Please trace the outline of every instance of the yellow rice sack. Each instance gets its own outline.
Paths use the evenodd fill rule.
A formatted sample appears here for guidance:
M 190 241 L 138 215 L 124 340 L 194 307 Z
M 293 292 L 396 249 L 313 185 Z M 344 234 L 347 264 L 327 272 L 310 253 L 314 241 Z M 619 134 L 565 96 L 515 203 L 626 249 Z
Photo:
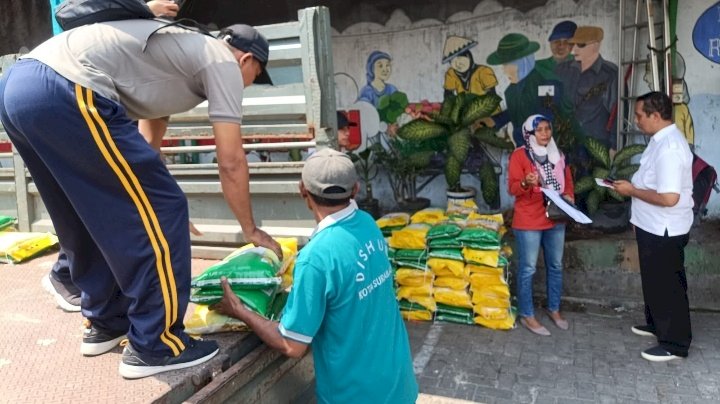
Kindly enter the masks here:
M 489 286 L 503 286 L 507 287 L 507 284 L 501 275 L 491 273 L 487 272 L 478 272 L 470 274 L 470 284 L 474 290 L 482 290 L 482 288 Z
M 471 283 L 470 290 L 472 296 L 471 300 L 473 305 L 487 307 L 510 308 L 510 293 L 508 285 L 492 285 L 484 286 L 481 288 L 475 288 Z
M 428 311 L 416 310 L 409 311 L 401 310 L 400 313 L 402 317 L 406 320 L 415 321 L 432 321 L 432 312 Z
M 479 264 L 474 264 L 470 263 L 465 265 L 470 274 L 477 273 L 481 273 L 489 275 L 496 275 L 500 277 L 504 277 L 504 271 L 502 267 L 493 267 L 485 265 Z
M 466 262 L 470 263 L 486 265 L 486 266 L 497 267 L 498 265 L 498 260 L 500 255 L 499 250 L 480 250 L 463 247 L 462 254 Z
M 414 301 L 410 297 L 415 296 L 425 297 L 432 296 L 432 283 L 419 286 L 401 286 L 397 288 L 396 295 L 398 299 L 405 299 L 410 301 Z
M 18 263 L 38 255 L 57 244 L 58 240 L 56 236 L 50 233 L 28 232 L 0 232 L 0 262 L 9 263 Z
M 467 219 L 470 221 L 480 221 L 488 223 L 493 222 L 498 224 L 496 225 L 504 225 L 504 220 L 502 214 L 500 213 L 488 215 L 489 214 L 482 214 L 475 212 L 469 214 Z
M 422 249 L 426 248 L 426 235 L 431 226 L 427 224 L 420 223 L 416 224 L 412 224 L 400 230 L 393 231 L 389 241 L 389 247 L 397 249 Z
M 473 199 L 448 199 L 447 210 L 447 215 L 462 215 L 477 214 L 478 209 L 477 205 Z
M 231 331 L 248 331 L 249 327 L 243 322 L 237 319 L 224 315 L 218 313 L 209 309 L 209 306 L 197 304 L 192 314 L 184 320 L 185 332 L 189 334 L 197 335 Z
M 376 223 L 380 229 L 388 227 L 392 227 L 405 226 L 409 224 L 410 220 L 410 214 L 402 212 L 398 212 L 396 213 L 389 213 L 383 216 L 376 221 Z
M 423 223 L 433 225 L 438 223 L 447 219 L 446 215 L 444 210 L 439 208 L 427 208 L 419 211 L 415 213 L 411 216 L 411 224 Z
M 429 258 L 427 261 L 428 268 L 437 276 L 454 276 L 454 277 L 467 279 L 467 272 L 463 261 L 452 260 L 443 258 Z
M 433 283 L 434 275 L 432 272 L 418 269 L 410 268 L 403 268 L 398 269 L 395 273 L 395 280 L 399 285 L 404 286 L 421 286 L 431 284 Z
M 481 316 L 478 316 L 474 318 L 475 323 L 491 329 L 502 330 L 507 330 L 515 328 L 515 322 L 516 314 L 512 310 L 508 309 L 508 314 L 506 318 L 502 319 L 487 319 Z
M 469 284 L 469 282 L 461 278 L 449 276 L 436 277 L 433 283 L 434 287 L 439 288 L 447 288 L 455 290 L 466 290 Z
M 405 299 L 410 302 L 417 304 L 434 313 L 437 309 L 437 305 L 435 299 L 430 295 L 425 296 L 423 295 L 412 295 Z
M 470 296 L 466 290 L 455 290 L 447 288 L 435 288 L 433 292 L 434 297 L 436 302 L 444 304 L 451 306 L 471 309 L 473 307 Z
M 503 320 L 507 318 L 510 314 L 508 308 L 487 307 L 475 305 L 473 308 L 473 312 L 479 316 L 489 320 Z

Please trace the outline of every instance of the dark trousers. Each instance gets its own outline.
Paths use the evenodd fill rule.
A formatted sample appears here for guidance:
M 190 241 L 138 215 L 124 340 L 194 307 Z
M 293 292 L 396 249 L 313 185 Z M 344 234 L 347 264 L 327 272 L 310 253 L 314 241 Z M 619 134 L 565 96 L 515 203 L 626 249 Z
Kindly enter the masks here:
M 121 105 L 67 80 L 42 63 L 34 60 L 20 60 L 0 79 L 0 118 L 13 144 L 25 162 L 51 218 L 69 265 L 72 280 L 82 291 L 82 313 L 96 325 L 106 330 L 127 332 L 129 340 L 139 352 L 157 355 L 180 355 L 190 338 L 184 333 L 183 318 L 187 307 L 190 285 L 190 241 L 187 229 L 188 207 L 186 198 L 154 149 L 145 141 Z
M 635 229 L 638 248 L 646 318 L 647 324 L 655 329 L 659 345 L 672 354 L 686 358 L 692 338 L 687 291 L 686 271 L 684 265 L 684 249 L 689 240 L 689 234 L 669 237 L 666 232 L 664 236 L 656 236 L 637 227 Z

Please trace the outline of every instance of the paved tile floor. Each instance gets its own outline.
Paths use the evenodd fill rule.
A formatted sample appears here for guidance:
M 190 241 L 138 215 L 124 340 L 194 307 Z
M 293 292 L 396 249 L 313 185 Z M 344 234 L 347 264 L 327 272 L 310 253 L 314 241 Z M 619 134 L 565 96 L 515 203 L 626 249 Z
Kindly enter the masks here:
M 643 316 L 638 312 L 619 312 L 598 308 L 566 313 L 572 327 L 567 331 L 556 330 L 547 319 L 542 319 L 554 335 L 550 337 L 538 337 L 522 328 L 506 331 L 495 331 L 479 327 L 441 323 L 408 323 L 415 368 L 422 393 L 420 403 L 444 403 L 469 401 L 491 403 L 697 403 L 720 402 L 720 313 L 692 313 L 694 339 L 689 358 L 665 363 L 650 363 L 640 357 L 640 351 L 653 345 L 653 339 L 634 335 L 628 329 Z M 0 265 L 0 324 L 4 327 L 0 337 L 0 403 L 18 403 L 133 402 L 142 403 L 170 397 L 173 389 L 187 388 L 196 381 L 179 371 L 134 381 L 123 380 L 117 373 L 120 348 L 96 358 L 83 358 L 78 352 L 82 331 L 80 314 L 65 313 L 57 309 L 52 298 L 40 287 L 40 281 L 50 270 L 57 254 L 50 254 L 21 265 Z M 193 260 L 194 273 L 210 265 L 212 261 Z M 218 337 L 223 348 L 237 336 L 227 334 Z M 219 368 L 221 359 L 211 366 Z

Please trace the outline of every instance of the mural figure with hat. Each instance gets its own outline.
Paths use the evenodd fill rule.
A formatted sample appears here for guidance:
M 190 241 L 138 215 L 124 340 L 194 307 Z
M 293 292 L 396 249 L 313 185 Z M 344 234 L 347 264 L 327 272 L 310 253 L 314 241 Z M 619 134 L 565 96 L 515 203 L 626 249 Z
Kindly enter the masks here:
M 555 25 L 548 39 L 552 55 L 545 59 L 538 60 L 535 67 L 547 77 L 556 77 L 554 70 L 559 63 L 575 60 L 571 52 L 573 46 L 569 43 L 569 39 L 573 37 L 577 26 L 573 21 L 565 20 Z
M 513 127 L 512 137 L 516 145 L 524 145 L 524 139 L 522 133 L 522 125 L 527 116 L 538 113 L 548 117 L 552 122 L 554 105 L 560 105 L 562 92 L 561 84 L 558 80 L 545 76 L 537 69 L 534 54 L 540 47 L 539 43 L 529 40 L 525 35 L 518 33 L 510 33 L 501 38 L 495 51 L 488 56 L 487 61 L 490 65 L 501 65 L 510 82 L 504 94 L 507 109 L 501 113 L 490 118 L 486 123 L 499 128 L 511 122 Z
M 584 135 L 592 137 L 598 140 L 609 148 L 613 156 L 617 148 L 616 123 L 616 110 L 618 98 L 618 68 L 614 63 L 604 60 L 599 53 L 603 38 L 603 28 L 595 26 L 579 26 L 569 41 L 573 46 L 572 54 L 576 60 L 561 63 L 557 65 L 555 72 L 563 83 L 565 92 L 565 97 L 571 104 L 573 108 L 573 113 L 579 124 Z M 584 159 L 582 155 L 577 156 L 573 159 L 571 154 L 571 159 L 575 163 L 581 163 Z M 581 154 L 583 147 L 579 147 Z
M 392 72 L 392 59 L 388 53 L 376 50 L 369 54 L 366 64 L 366 77 L 367 81 L 366 85 L 361 88 L 358 100 L 368 102 L 377 108 L 380 98 L 385 95 L 390 95 L 398 90 L 395 86 L 387 82 Z
M 446 71 L 444 83 L 445 96 L 452 94 L 457 94 L 465 92 L 481 95 L 495 92 L 498 81 L 492 69 L 488 66 L 476 64 L 470 51 L 474 47 L 479 43 L 473 40 L 459 36 L 450 36 L 446 39 L 444 47 L 442 63 L 449 63 L 451 67 Z

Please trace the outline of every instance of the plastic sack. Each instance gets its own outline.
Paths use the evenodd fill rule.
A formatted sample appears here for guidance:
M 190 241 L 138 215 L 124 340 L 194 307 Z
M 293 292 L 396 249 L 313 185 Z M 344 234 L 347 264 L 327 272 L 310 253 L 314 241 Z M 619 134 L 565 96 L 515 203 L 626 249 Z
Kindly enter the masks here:
M 266 318 L 270 318 L 271 311 L 273 300 L 278 288 L 267 288 L 265 289 L 245 289 L 239 290 L 233 289 L 234 292 L 245 306 L 251 310 Z M 190 301 L 197 304 L 212 305 L 217 303 L 222 299 L 223 293 L 222 291 L 200 289 L 195 289 L 190 296 Z
M 506 319 L 509 315 L 509 311 L 507 307 L 504 308 L 490 307 L 475 305 L 473 308 L 473 312 L 479 316 L 489 320 L 502 320 Z
M 437 311 L 435 317 L 436 320 L 454 323 L 465 324 L 474 324 L 474 318 L 473 311 L 469 309 L 460 308 L 446 305 L 442 304 L 438 304 Z
M 414 296 L 427 297 L 432 296 L 432 284 L 425 284 L 418 286 L 401 286 L 397 288 L 396 295 L 398 299 L 404 299 L 414 301 L 411 297 Z
M 507 309 L 508 313 L 507 317 L 504 319 L 487 319 L 481 316 L 478 316 L 474 318 L 475 323 L 483 326 L 489 328 L 499 330 L 506 330 L 513 329 L 515 325 L 516 312 L 512 309 Z
M 479 249 L 491 249 L 500 250 L 500 238 L 497 231 L 489 230 L 484 228 L 472 227 L 466 227 L 457 237 L 458 240 L 462 242 L 464 246 Z
M 453 260 L 460 261 L 464 261 L 464 258 L 462 254 L 461 250 L 455 249 L 432 249 L 428 255 L 429 257 L 434 258 L 440 258 Z
M 397 213 L 389 213 L 376 220 L 376 224 L 381 230 L 388 227 L 403 227 L 409 224 L 410 220 L 410 215 L 407 213 L 399 212 Z
M 16 218 L 10 216 L 0 215 L 0 231 L 4 231 L 8 228 L 13 226 L 16 222 Z
M 404 301 L 408 302 L 408 303 L 422 307 L 422 310 L 427 310 L 432 312 L 436 311 L 437 305 L 435 299 L 430 295 L 411 295 L 400 300 L 400 304 Z
M 466 290 L 455 290 L 447 288 L 435 288 L 433 292 L 433 296 L 436 302 L 455 307 L 458 307 L 470 309 L 473 307 L 470 296 Z
M 432 250 L 435 249 L 462 249 L 463 246 L 461 241 L 460 241 L 455 238 L 435 238 L 427 242 L 428 247 Z
M 441 258 L 429 258 L 427 262 L 428 268 L 437 276 L 451 276 L 459 278 L 467 278 L 467 272 L 463 261 Z
M 455 277 L 448 276 L 436 277 L 433 283 L 434 287 L 439 288 L 447 288 L 457 290 L 464 290 L 469 286 L 469 282 L 464 279 Z
M 471 302 L 476 306 L 488 307 L 509 308 L 510 306 L 510 293 L 508 285 L 487 285 L 480 288 L 474 287 L 471 283 L 470 290 L 472 294 Z
M 420 286 L 428 284 L 432 284 L 435 275 L 431 272 L 418 269 L 406 268 L 399 268 L 395 274 L 395 280 L 399 285 L 404 286 Z
M 466 262 L 474 264 L 479 264 L 493 267 L 497 267 L 499 258 L 500 257 L 499 250 L 480 250 L 466 247 L 462 249 L 462 254 Z
M 58 243 L 57 237 L 50 233 L 26 232 L 0 232 L 0 262 L 7 263 L 18 263 L 41 254 Z
M 429 311 L 415 310 L 410 311 L 400 310 L 400 313 L 403 319 L 411 321 L 432 321 L 432 312 Z
M 495 267 L 479 264 L 474 264 L 470 263 L 466 265 L 468 271 L 471 275 L 475 273 L 479 273 L 484 274 L 489 276 L 491 275 L 495 275 L 499 277 L 504 278 L 504 269 L 501 267 Z
M 487 223 L 488 228 L 492 228 L 497 229 L 497 226 L 504 224 L 504 220 L 501 213 L 491 214 L 482 214 L 475 212 L 468 214 L 468 221 L 475 221 L 479 223 Z
M 431 240 L 439 238 L 454 238 L 459 235 L 462 231 L 462 229 L 459 225 L 450 223 L 444 224 L 438 224 L 431 227 L 426 236 L 427 240 Z
M 414 213 L 411 217 L 411 223 L 414 224 L 423 223 L 433 225 L 438 223 L 446 219 L 445 210 L 438 208 L 426 208 L 421 210 Z
M 242 286 L 246 288 L 261 288 L 276 287 L 282 283 L 281 277 L 276 276 L 281 268 L 281 263 L 276 255 L 272 250 L 262 247 L 253 247 L 235 252 L 216 264 L 210 267 L 198 276 L 192 279 L 191 286 L 197 288 L 220 287 L 222 277 L 226 277 L 231 286 Z
M 485 272 L 470 273 L 470 284 L 474 290 L 481 290 L 488 286 L 508 286 L 502 275 L 498 275 L 497 273 Z
M 189 334 L 208 334 L 221 332 L 238 331 L 248 331 L 249 327 L 243 322 L 235 318 L 220 314 L 212 310 L 206 305 L 196 305 L 194 310 L 190 316 L 184 322 L 185 328 L 185 332 Z
M 389 246 L 396 249 L 426 249 L 426 235 L 431 226 L 427 224 L 418 223 L 407 226 L 400 230 L 394 231 L 389 241 Z
M 406 225 L 403 225 L 399 226 L 390 226 L 381 228 L 381 232 L 384 237 L 390 237 L 394 231 L 397 231 L 402 229 L 407 226 Z
M 478 207 L 473 199 L 448 199 L 447 210 L 448 215 L 453 214 L 458 214 L 467 215 L 471 213 L 477 212 Z

